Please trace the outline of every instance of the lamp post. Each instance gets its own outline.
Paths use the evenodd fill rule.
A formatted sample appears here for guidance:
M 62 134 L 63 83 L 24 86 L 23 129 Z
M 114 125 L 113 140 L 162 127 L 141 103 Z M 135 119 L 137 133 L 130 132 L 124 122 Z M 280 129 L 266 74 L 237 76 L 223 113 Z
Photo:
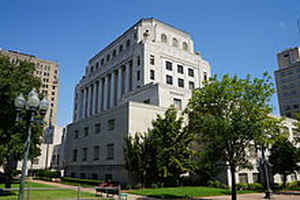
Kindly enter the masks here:
M 31 136 L 32 133 L 31 128 L 37 110 L 39 110 L 42 115 L 45 115 L 49 106 L 49 102 L 45 97 L 41 102 L 35 89 L 31 89 L 33 90 L 28 94 L 27 102 L 25 99 L 23 95 L 24 94 L 21 94 L 17 97 L 16 98 L 14 103 L 17 111 L 17 120 L 19 120 L 19 112 L 23 110 L 26 110 L 26 112 L 29 112 L 28 131 L 28 133 L 27 138 L 25 143 L 24 156 L 22 165 L 22 169 L 21 180 L 19 188 L 19 193 L 18 200 L 23 200 L 24 195 L 25 175 L 27 166 L 27 162 L 29 153 Z

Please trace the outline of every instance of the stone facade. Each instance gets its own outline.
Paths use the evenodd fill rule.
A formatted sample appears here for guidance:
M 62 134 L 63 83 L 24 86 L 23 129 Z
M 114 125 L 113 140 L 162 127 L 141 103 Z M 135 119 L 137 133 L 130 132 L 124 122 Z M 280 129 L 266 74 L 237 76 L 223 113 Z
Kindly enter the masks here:
M 75 88 L 74 109 L 73 122 L 68 126 L 65 147 L 65 176 L 98 179 L 110 179 L 121 182 L 129 182 L 128 172 L 124 168 L 123 146 L 124 140 L 128 135 L 146 131 L 151 125 L 151 121 L 156 118 L 157 114 L 163 114 L 170 105 L 174 105 L 178 110 L 183 110 L 191 96 L 192 89 L 202 87 L 202 80 L 207 80 L 210 76 L 210 67 L 207 61 L 203 60 L 199 54 L 194 51 L 193 41 L 188 33 L 177 29 L 156 19 L 151 18 L 141 20 L 134 25 L 110 44 L 90 59 L 86 68 L 85 74 Z
M 293 117 L 293 112 L 300 112 L 300 73 L 300 47 L 294 47 L 296 48 L 287 49 L 281 52 L 277 55 L 279 70 L 275 71 L 276 84 L 277 88 L 279 105 L 280 109 L 280 114 L 289 117 Z

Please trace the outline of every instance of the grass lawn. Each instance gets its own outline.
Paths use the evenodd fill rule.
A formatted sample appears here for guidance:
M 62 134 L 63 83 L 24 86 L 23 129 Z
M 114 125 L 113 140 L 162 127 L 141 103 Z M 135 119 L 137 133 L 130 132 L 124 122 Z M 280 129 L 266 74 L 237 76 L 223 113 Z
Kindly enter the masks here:
M 195 197 L 212 196 L 227 195 L 231 194 L 231 190 L 225 189 L 197 186 L 199 187 L 194 186 L 196 187 L 182 187 L 166 188 L 146 189 L 132 190 L 128 191 L 128 193 L 133 194 L 151 197 L 155 197 L 160 198 L 162 197 L 167 198 L 179 198 L 190 197 L 188 198 Z M 246 193 L 250 193 L 254 191 L 238 191 L 238 194 Z
M 70 189 L 66 190 L 62 190 L 42 191 L 34 191 L 30 192 L 30 200 L 57 200 L 72 199 L 76 199 L 77 197 L 77 192 Z M 16 200 L 18 197 L 18 191 L 14 191 L 9 194 L 4 194 L 0 192 L 0 199 L 7 200 Z M 25 186 L 25 187 L 40 188 L 58 188 L 50 185 L 27 182 Z M 93 198 L 97 199 L 96 198 L 95 194 L 90 193 L 86 192 L 80 192 L 80 197 L 83 198 Z M 17 188 L 20 186 L 17 184 L 13 184 L 12 186 L 13 188 Z M 27 199 L 28 192 L 26 190 L 24 196 L 25 198 L 23 199 Z M 1 186 L 0 184 L 0 188 L 4 187 L 3 183 Z

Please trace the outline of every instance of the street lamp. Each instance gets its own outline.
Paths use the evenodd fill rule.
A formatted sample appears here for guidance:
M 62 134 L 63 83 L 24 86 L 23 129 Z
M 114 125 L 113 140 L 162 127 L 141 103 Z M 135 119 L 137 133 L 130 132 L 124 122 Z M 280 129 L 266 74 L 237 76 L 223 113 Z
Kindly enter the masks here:
M 34 116 L 35 116 L 37 110 L 39 110 L 42 115 L 45 115 L 49 106 L 49 102 L 45 97 L 41 102 L 35 89 L 32 89 L 30 93 L 28 95 L 27 102 L 25 99 L 22 93 L 17 97 L 16 98 L 14 103 L 17 111 L 17 120 L 21 120 L 19 118 L 19 112 L 23 110 L 24 110 L 29 113 L 28 129 L 28 133 L 27 138 L 25 144 L 24 156 L 22 165 L 22 169 L 21 180 L 19 188 L 19 195 L 18 200 L 23 200 L 24 194 L 25 175 L 27 166 L 27 163 L 30 146 L 31 134 L 31 127 L 34 120 Z

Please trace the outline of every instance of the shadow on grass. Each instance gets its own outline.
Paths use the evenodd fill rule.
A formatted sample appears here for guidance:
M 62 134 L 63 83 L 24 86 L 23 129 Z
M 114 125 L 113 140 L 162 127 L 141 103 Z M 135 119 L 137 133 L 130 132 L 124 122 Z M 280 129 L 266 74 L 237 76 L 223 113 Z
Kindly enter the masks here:
M 0 197 L 3 196 L 14 196 L 17 194 L 15 192 L 7 191 L 3 191 L 1 188 L 0 191 Z

